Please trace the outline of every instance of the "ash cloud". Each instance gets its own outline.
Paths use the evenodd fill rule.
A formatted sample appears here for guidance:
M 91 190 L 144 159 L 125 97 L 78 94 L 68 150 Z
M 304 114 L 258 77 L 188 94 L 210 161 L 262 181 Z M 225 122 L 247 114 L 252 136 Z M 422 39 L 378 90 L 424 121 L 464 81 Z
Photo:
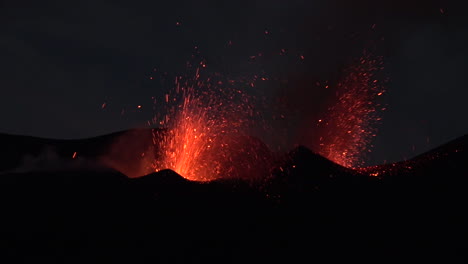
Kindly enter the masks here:
M 74 159 L 73 156 L 65 157 L 59 154 L 53 146 L 44 146 L 37 155 L 30 154 L 26 154 L 22 157 L 18 166 L 12 169 L 6 171 L 0 172 L 4 174 L 17 173 L 44 171 L 55 171 L 78 170 L 107 171 L 111 171 L 112 169 L 106 166 L 101 162 L 83 157 L 80 157 L 78 153 Z

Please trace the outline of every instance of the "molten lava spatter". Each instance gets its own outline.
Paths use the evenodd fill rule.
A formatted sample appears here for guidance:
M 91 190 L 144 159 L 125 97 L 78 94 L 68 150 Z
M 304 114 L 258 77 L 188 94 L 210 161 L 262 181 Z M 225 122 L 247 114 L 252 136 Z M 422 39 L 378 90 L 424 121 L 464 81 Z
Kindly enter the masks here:
M 157 153 L 155 161 L 152 165 L 154 170 L 171 169 L 190 180 L 208 181 L 220 178 L 245 177 L 249 176 L 249 169 L 261 168 L 268 156 L 263 153 L 259 156 L 260 149 L 266 149 L 257 142 L 246 136 L 251 125 L 254 113 L 250 97 L 237 87 L 236 89 L 223 81 L 212 78 L 201 80 L 198 68 L 194 78 L 183 81 L 181 77 L 176 78 L 174 92 L 165 96 L 165 102 L 168 107 L 168 111 L 158 122 L 157 118 L 153 121 L 168 129 L 163 133 L 154 134 L 155 149 Z
M 331 160 L 345 167 L 352 168 L 363 166 L 363 158 L 366 154 L 371 151 L 372 146 L 371 142 L 377 131 L 376 124 L 380 122 L 381 118 L 379 112 L 386 109 L 376 102 L 376 98 L 384 93 L 383 85 L 383 81 L 377 79 L 376 75 L 378 71 L 383 69 L 382 58 L 374 58 L 368 54 L 364 54 L 357 64 L 347 69 L 345 78 L 337 85 L 336 90 L 337 102 L 329 108 L 327 113 L 322 119 L 318 120 L 317 125 L 320 131 L 319 144 L 319 153 Z

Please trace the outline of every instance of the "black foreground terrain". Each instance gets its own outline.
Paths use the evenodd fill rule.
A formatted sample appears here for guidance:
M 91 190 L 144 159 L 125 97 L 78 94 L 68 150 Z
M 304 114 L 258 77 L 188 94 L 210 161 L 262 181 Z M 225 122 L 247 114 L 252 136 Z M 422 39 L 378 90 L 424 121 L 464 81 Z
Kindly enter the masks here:
M 356 171 L 345 169 L 303 147 L 296 148 L 274 169 L 271 177 L 254 183 L 237 180 L 225 180 L 206 183 L 190 182 L 169 170 L 131 179 L 119 172 L 98 166 L 66 167 L 12 170 L 24 163 L 22 156 L 26 154 L 39 155 L 44 145 L 53 146 L 58 156 L 70 157 L 77 148 L 80 154 L 89 157 L 105 155 L 105 149 L 119 133 L 92 139 L 72 141 L 58 141 L 6 135 L 0 136 L 2 146 L 0 166 L 4 172 L 0 176 L 0 243 L 2 262 L 45 263 L 55 262 L 64 263 L 134 263 L 138 262 L 165 263 L 308 263 L 338 262 L 401 263 L 411 262 L 466 263 L 468 259 L 467 197 L 468 177 L 467 136 L 460 138 L 409 161 Z M 370 173 L 379 175 L 371 178 Z

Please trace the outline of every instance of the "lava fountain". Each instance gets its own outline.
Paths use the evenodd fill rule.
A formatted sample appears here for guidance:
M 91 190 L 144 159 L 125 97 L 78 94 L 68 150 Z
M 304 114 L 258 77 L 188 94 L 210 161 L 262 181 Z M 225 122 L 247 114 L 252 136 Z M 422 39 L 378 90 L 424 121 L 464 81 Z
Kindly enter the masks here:
M 376 102 L 378 97 L 384 94 L 383 81 L 377 79 L 377 73 L 383 69 L 383 65 L 382 58 L 376 58 L 365 52 L 356 64 L 348 68 L 345 72 L 345 77 L 337 84 L 336 99 L 336 103 L 329 107 L 323 118 L 317 121 L 317 126 L 320 132 L 319 143 L 319 153 L 323 156 L 345 167 L 352 168 L 360 167 L 364 165 L 363 157 L 368 153 L 372 151 L 372 139 L 376 136 L 377 126 L 381 119 L 380 112 L 386 108 Z
M 197 69 L 194 77 L 189 79 L 175 77 L 175 88 L 172 93 L 165 95 L 164 102 L 167 107 L 167 113 L 160 118 L 154 117 L 153 122 L 166 128 L 162 133 L 153 133 L 156 152 L 156 159 L 152 165 L 154 170 L 171 169 L 190 180 L 203 181 L 209 181 L 221 178 L 248 177 L 256 177 L 262 173 L 256 170 L 264 169 L 261 165 L 266 165 L 269 157 L 268 148 L 258 140 L 247 136 L 255 118 L 254 108 L 252 102 L 253 98 L 243 90 L 233 88 L 243 85 L 232 80 L 224 80 L 219 76 L 203 79 L 199 76 L 201 70 Z

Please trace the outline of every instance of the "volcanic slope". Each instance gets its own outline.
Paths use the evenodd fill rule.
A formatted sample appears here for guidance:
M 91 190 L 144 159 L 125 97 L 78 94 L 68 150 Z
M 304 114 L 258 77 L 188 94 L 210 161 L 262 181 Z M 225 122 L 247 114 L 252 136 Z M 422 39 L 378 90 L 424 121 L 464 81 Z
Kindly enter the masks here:
M 466 149 L 467 137 L 463 137 L 406 162 L 386 165 L 379 168 L 353 170 L 344 168 L 300 146 L 288 153 L 273 166 L 270 176 L 251 183 L 242 179 L 225 179 L 204 183 L 187 180 L 171 170 L 165 170 L 136 178 L 129 178 L 117 170 L 88 167 L 58 167 L 54 170 L 34 169 L 19 171 L 13 169 L 26 153 L 34 153 L 45 145 L 53 145 L 59 155 L 71 159 L 74 152 L 83 153 L 89 158 L 105 155 L 107 146 L 115 139 L 115 135 L 75 141 L 59 141 L 19 137 L 15 144 L 14 136 L 1 136 L 2 143 L 14 147 L 4 147 L 2 151 L 2 168 L 9 168 L 0 175 L 0 207 L 2 211 L 0 222 L 0 243 L 4 258 L 16 258 L 19 262 L 48 261 L 79 263 L 84 261 L 127 262 L 158 261 L 163 262 L 216 262 L 229 263 L 250 262 L 275 263 L 312 261 L 324 258 L 329 262 L 352 261 L 379 263 L 402 261 L 442 261 L 446 263 L 463 263 L 467 261 L 468 241 L 467 219 L 465 212 L 467 197 Z M 388 173 L 387 169 L 412 163 L 411 169 L 400 167 Z M 368 175 L 379 172 L 377 177 Z M 426 157 L 432 157 L 429 163 Z

